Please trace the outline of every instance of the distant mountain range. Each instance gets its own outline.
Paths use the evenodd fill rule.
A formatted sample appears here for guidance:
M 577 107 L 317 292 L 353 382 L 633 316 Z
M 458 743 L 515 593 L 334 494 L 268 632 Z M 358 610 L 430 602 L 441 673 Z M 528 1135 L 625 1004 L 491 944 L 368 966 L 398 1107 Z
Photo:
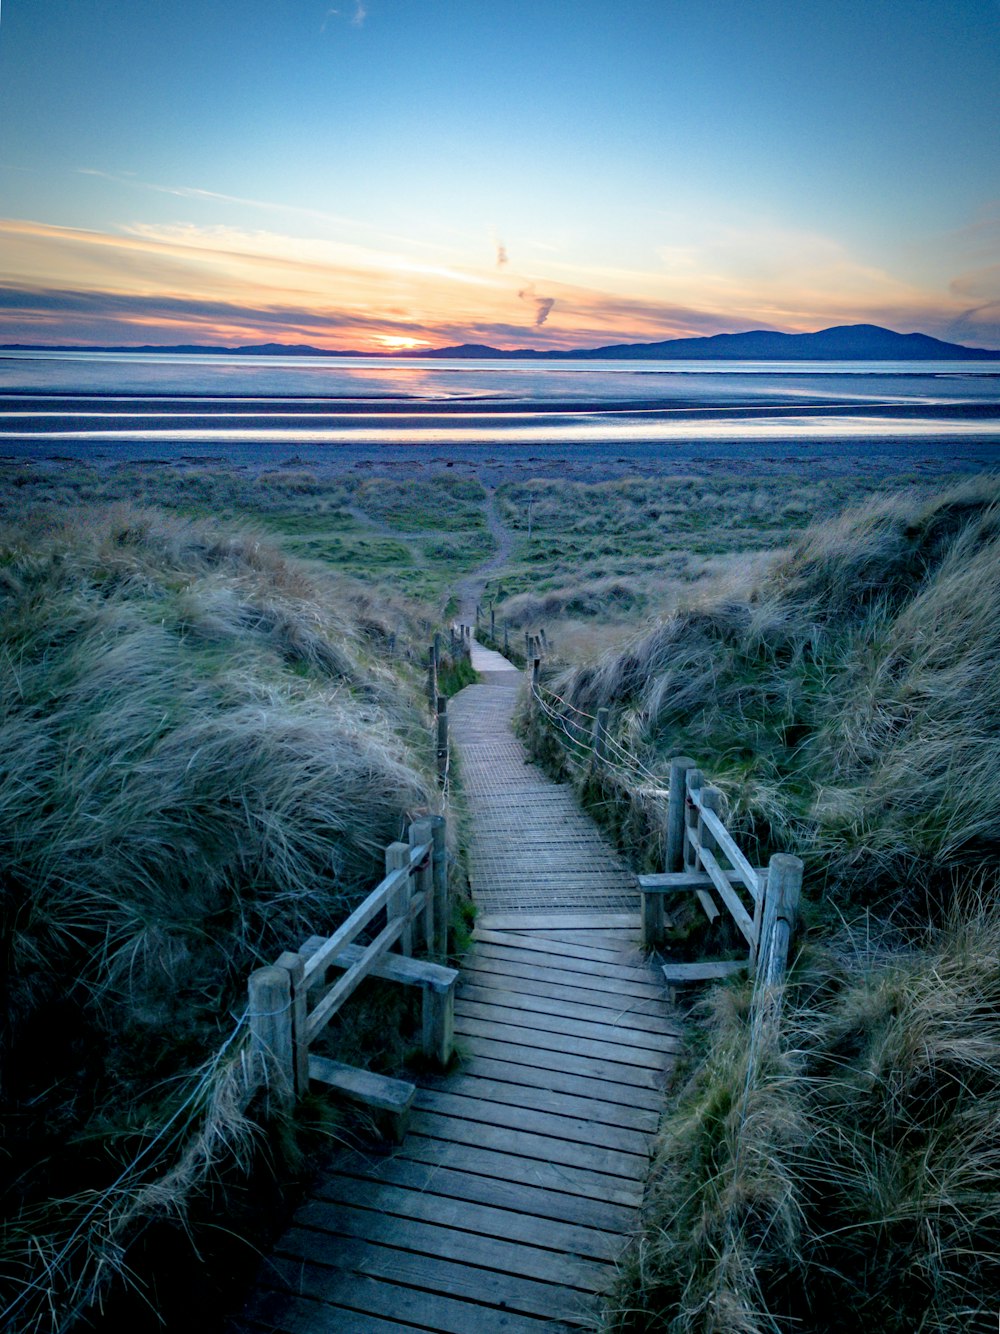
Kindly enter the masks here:
M 531 359 L 554 360 L 618 359 L 641 360 L 901 360 L 1000 360 L 1000 350 L 982 349 L 951 343 L 920 333 L 901 334 L 874 324 L 836 326 L 809 334 L 789 334 L 765 330 L 666 340 L 652 343 L 620 344 L 565 351 L 529 349 L 503 350 L 486 345 L 466 344 L 441 348 L 374 353 L 351 350 L 332 351 L 308 345 L 263 344 L 232 347 L 210 345 L 136 346 L 104 346 L 13 344 L 0 345 L 0 351 L 71 351 L 253 355 L 289 355 L 327 357 L 378 357 L 391 360 L 424 359 Z

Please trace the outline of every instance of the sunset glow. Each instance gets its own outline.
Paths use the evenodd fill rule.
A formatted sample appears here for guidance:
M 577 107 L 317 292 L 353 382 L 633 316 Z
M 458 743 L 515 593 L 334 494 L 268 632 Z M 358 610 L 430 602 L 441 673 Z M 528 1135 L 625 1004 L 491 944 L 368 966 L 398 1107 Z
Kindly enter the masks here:
M 53 25 L 33 6 L 5 6 L 0 27 L 0 186 L 0 341 L 46 343 L 308 343 L 328 349 L 408 350 L 466 342 L 506 347 L 569 348 L 759 328 L 799 331 L 866 321 L 984 346 L 1000 346 L 999 10 L 985 0 L 962 0 L 946 8 L 890 2 L 866 11 L 836 0 L 813 16 L 785 0 L 755 5 L 581 1 L 568 25 L 562 5 L 514 3 L 500 20 L 479 4 L 372 0 L 358 22 L 322 4 L 177 4 L 168 18 L 145 6 L 119 7 L 99 22 L 93 0 L 79 0 Z

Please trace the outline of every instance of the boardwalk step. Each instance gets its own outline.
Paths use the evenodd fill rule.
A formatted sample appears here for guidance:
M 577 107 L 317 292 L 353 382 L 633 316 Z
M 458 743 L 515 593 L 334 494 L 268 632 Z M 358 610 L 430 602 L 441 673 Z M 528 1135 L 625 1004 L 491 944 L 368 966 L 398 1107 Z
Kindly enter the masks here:
M 477 918 L 477 927 L 481 930 L 504 931 L 586 930 L 631 929 L 638 931 L 640 924 L 639 913 L 577 913 L 571 912 L 549 913 L 530 913 L 526 912 L 502 913 L 481 913 Z
M 354 1067 L 320 1056 L 311 1054 L 309 1058 L 309 1080 L 324 1084 L 350 1100 L 387 1113 L 393 1138 L 400 1143 L 405 1136 L 410 1110 L 417 1091 L 413 1084 Z
M 689 963 L 670 963 L 662 965 L 662 971 L 667 982 L 672 985 L 679 985 L 709 980 L 721 980 L 742 973 L 747 973 L 749 963 L 745 960 L 730 960 L 728 961 L 700 961 Z

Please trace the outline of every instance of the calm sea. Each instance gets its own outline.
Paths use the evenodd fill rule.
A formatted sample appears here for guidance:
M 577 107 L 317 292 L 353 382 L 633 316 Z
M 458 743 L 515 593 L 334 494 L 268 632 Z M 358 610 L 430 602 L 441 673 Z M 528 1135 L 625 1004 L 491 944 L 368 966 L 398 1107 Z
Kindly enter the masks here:
M 771 441 L 795 450 L 845 449 L 852 454 L 892 445 L 962 450 L 989 463 L 1000 446 L 1000 362 L 837 362 L 449 361 L 172 354 L 0 352 L 0 452 L 8 456 L 165 457 L 190 453 L 239 459 L 295 449 L 304 458 L 337 449 L 453 449 L 549 446 L 686 452 L 725 445 L 748 453 Z

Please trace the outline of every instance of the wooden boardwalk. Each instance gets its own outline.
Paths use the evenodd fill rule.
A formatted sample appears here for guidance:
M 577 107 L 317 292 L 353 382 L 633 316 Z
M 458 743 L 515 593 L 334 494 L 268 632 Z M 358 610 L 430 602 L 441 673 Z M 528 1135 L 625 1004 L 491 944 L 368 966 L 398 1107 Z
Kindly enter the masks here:
M 460 753 L 471 828 L 471 877 L 480 913 L 473 948 L 465 962 L 456 1003 L 457 1068 L 449 1074 L 422 1078 L 406 1141 L 392 1151 L 344 1154 L 316 1185 L 266 1264 L 239 1327 L 276 1334 L 382 1334 L 405 1330 L 482 1334 L 596 1328 L 601 1296 L 636 1222 L 667 1069 L 676 1051 L 678 1030 L 661 983 L 638 952 L 638 896 L 634 879 L 569 796 L 531 764 L 509 730 L 519 676 L 500 662 L 479 659 L 486 683 L 465 689 L 450 705 L 452 734 Z

